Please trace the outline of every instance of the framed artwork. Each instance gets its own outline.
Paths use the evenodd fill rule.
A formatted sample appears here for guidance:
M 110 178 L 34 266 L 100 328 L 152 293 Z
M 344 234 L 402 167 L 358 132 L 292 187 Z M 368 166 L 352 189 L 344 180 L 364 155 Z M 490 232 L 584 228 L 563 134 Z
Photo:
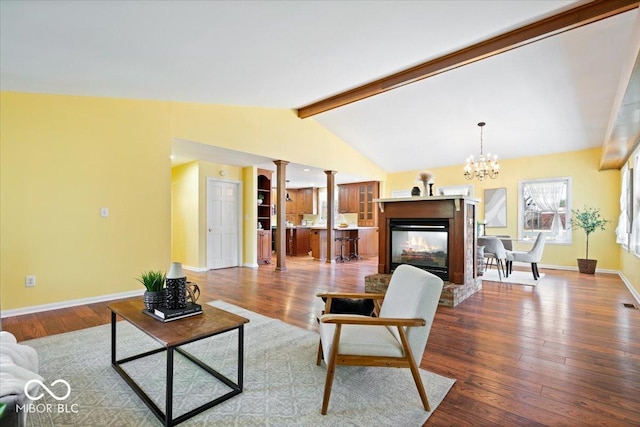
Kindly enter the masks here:
M 498 188 L 496 189 L 484 189 L 484 203 L 486 227 L 507 227 L 506 188 Z

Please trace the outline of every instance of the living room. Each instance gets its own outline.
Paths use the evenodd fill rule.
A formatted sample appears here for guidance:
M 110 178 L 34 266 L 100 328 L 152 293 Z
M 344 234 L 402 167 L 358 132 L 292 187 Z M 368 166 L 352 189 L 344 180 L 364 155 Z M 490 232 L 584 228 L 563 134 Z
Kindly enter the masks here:
M 75 306 L 86 306 L 116 298 L 139 297 L 143 291 L 134 278 L 149 269 L 167 270 L 171 261 L 180 261 L 188 266 L 203 268 L 202 204 L 178 207 L 200 212 L 187 222 L 190 232 L 188 242 L 176 242 L 172 214 L 177 207 L 172 196 L 172 147 L 175 140 L 185 140 L 274 159 L 282 159 L 302 165 L 356 175 L 381 182 L 381 196 L 390 198 L 393 192 L 411 190 L 423 169 L 434 173 L 436 187 L 473 185 L 473 196 L 482 199 L 485 189 L 506 188 L 506 226 L 487 232 L 518 236 L 519 181 L 571 176 L 573 209 L 595 205 L 610 222 L 605 232 L 594 233 L 589 239 L 590 256 L 598 259 L 597 288 L 615 278 L 615 296 L 626 292 L 629 301 L 640 300 L 640 257 L 616 242 L 615 230 L 620 213 L 621 169 L 601 170 L 602 139 L 593 147 L 556 153 L 500 159 L 500 175 L 495 180 L 466 181 L 461 173 L 465 157 L 479 149 L 476 121 L 488 120 L 487 131 L 502 125 L 479 114 L 472 121 L 458 124 L 469 128 L 471 142 L 463 148 L 451 148 L 459 162 L 441 166 L 431 166 L 440 148 L 397 152 L 399 160 L 421 157 L 421 166 L 390 172 L 385 170 L 314 119 L 301 120 L 291 108 L 228 105 L 206 102 L 138 97 L 135 92 L 103 95 L 69 92 L 60 87 L 57 91 L 20 90 L 6 84 L 5 75 L 0 95 L 1 187 L 1 308 L 3 320 Z M 242 222 L 242 264 L 253 264 L 256 257 L 255 166 L 239 166 L 195 160 L 193 171 L 199 181 L 224 169 L 227 178 L 243 184 L 242 201 L 246 215 Z M 570 283 L 580 282 L 576 261 L 583 256 L 585 240 L 581 233 L 573 232 L 571 245 L 546 245 L 540 267 Z M 362 278 L 373 265 L 334 267 L 336 284 L 344 291 L 348 280 L 362 287 Z M 298 310 L 314 320 L 319 301 L 299 302 Z M 193 272 L 194 280 L 215 280 L 215 273 Z M 627 362 L 631 376 L 638 374 L 637 361 Z M 35 287 L 25 287 L 25 276 L 36 276 Z M 623 165 L 638 169 L 632 155 Z M 484 139 L 489 147 L 495 134 L 489 131 Z M 328 278 L 319 273 L 314 277 L 330 286 Z M 516 242 L 516 249 L 525 249 L 531 245 Z M 214 300 L 216 292 L 210 291 L 204 294 Z M 219 272 L 230 283 L 229 272 Z M 521 298 L 525 291 L 514 290 Z M 485 211 L 480 201 L 477 211 Z

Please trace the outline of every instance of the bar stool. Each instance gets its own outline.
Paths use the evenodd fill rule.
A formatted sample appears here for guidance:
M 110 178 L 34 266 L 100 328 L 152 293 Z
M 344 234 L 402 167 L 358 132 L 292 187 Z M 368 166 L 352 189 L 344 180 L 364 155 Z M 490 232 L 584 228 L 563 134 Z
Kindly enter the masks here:
M 357 247 L 357 243 L 360 238 L 358 237 L 352 237 L 348 239 L 348 241 L 353 243 L 353 252 L 349 254 L 348 258 L 357 260 L 361 259 L 361 258 L 358 253 Z
M 340 253 L 341 254 L 336 257 L 336 262 L 344 262 L 345 260 L 349 261 L 349 258 L 345 257 L 344 254 L 344 243 L 349 239 L 345 237 L 337 237 L 333 240 L 341 242 L 340 243 Z

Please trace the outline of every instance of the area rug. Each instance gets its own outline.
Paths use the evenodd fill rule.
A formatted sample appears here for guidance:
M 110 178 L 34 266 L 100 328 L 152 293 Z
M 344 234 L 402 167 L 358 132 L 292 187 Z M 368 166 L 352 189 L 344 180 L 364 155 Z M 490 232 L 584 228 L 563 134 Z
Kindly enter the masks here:
M 250 322 L 245 327 L 245 360 L 243 393 L 180 424 L 186 426 L 421 426 L 436 409 L 456 381 L 421 369 L 421 374 L 432 410 L 424 412 L 409 369 L 361 367 L 337 367 L 328 414 L 324 416 L 320 414 L 326 371 L 325 365 L 316 366 L 318 334 L 240 308 L 220 301 L 214 301 L 212 305 L 248 318 Z M 61 378 L 70 384 L 70 396 L 58 402 L 46 392 L 28 418 L 28 426 L 157 426 L 161 423 L 110 365 L 110 324 L 58 335 L 23 342 L 37 349 L 40 360 L 40 370 L 47 386 Z M 176 353 L 174 373 L 174 417 L 228 391 L 227 387 Z M 237 330 L 186 345 L 185 349 L 234 381 L 237 377 Z M 127 371 L 164 411 L 165 398 L 166 352 L 123 365 Z M 155 341 L 126 322 L 117 322 L 118 359 L 158 347 Z M 59 384 L 51 387 L 53 395 L 63 395 Z
M 542 281 L 545 276 L 545 273 L 540 273 L 540 276 L 538 280 L 534 280 L 531 271 L 519 271 L 515 270 L 507 277 L 502 276 L 502 280 L 499 278 L 497 269 L 491 269 L 484 272 L 483 276 L 481 276 L 482 281 L 500 282 L 504 283 L 521 285 L 536 286 Z

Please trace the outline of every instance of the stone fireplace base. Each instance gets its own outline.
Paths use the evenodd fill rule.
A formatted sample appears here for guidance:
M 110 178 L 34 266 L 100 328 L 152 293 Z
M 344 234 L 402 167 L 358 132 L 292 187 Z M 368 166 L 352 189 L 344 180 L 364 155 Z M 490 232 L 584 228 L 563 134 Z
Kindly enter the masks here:
M 470 284 L 465 285 L 459 284 L 455 284 L 445 281 L 443 289 L 439 301 L 439 305 L 450 307 L 455 307 L 469 297 L 482 288 L 482 278 L 478 278 Z M 365 277 L 365 292 L 370 293 L 386 293 L 386 292 L 392 274 L 372 274 Z

